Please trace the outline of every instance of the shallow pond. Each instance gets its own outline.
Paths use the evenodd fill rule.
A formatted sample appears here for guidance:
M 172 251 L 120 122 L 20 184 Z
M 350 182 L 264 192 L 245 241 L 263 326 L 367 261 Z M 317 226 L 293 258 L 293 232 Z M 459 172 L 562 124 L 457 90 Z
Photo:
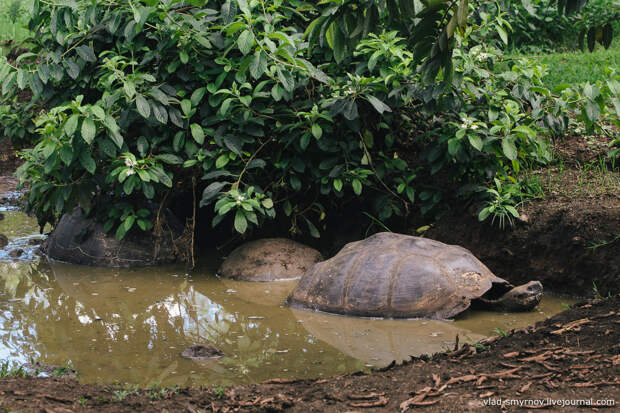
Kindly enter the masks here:
M 116 381 L 144 386 L 155 384 L 168 385 L 233 384 L 256 382 L 272 378 L 300 378 L 329 376 L 387 364 L 393 359 L 402 360 L 411 355 L 427 354 L 453 347 L 456 335 L 460 335 L 460 342 L 476 341 L 492 334 L 532 324 L 563 310 L 562 304 L 571 300 L 547 296 L 533 312 L 508 314 L 470 311 L 453 322 L 414 320 L 379 320 L 352 318 L 289 309 L 282 304 L 295 283 L 246 283 L 220 279 L 213 275 L 220 261 L 215 257 L 202 256 L 197 269 L 188 274 L 182 265 L 143 269 L 106 269 L 76 266 L 36 259 L 31 239 L 39 237 L 36 222 L 19 211 L 0 209 L 7 217 L 0 221 L 0 233 L 7 235 L 11 243 L 5 250 L 24 248 L 24 254 L 17 260 L 0 251 L 0 359 L 18 364 L 34 360 L 51 365 L 69 365 L 79 372 L 80 381 L 107 383 Z M 210 343 L 221 349 L 226 356 L 217 360 L 197 362 L 182 358 L 180 354 L 188 345 Z

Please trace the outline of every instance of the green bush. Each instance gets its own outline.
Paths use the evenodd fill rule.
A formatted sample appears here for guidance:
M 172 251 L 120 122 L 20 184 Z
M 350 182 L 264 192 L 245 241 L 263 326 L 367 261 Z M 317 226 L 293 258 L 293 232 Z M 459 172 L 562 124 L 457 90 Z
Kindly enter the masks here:
M 620 19 L 620 2 L 616 0 L 588 0 L 581 9 L 577 9 L 576 5 L 564 4 L 563 9 L 566 13 L 559 13 L 551 6 L 562 3 L 555 0 L 503 0 L 498 2 L 500 8 L 506 12 L 506 19 L 512 28 L 511 39 L 511 46 L 515 48 L 535 50 L 580 49 L 584 50 L 586 45 L 591 52 L 597 42 L 607 48 L 611 45 L 614 34 L 614 26 Z M 480 7 L 487 10 L 492 6 L 483 2 Z
M 467 191 L 468 184 L 481 184 L 496 176 L 504 178 L 517 173 L 522 166 L 549 160 L 549 150 L 540 132 L 561 133 L 567 121 L 564 109 L 540 83 L 541 69 L 525 61 L 498 75 L 491 71 L 502 52 L 495 46 L 480 44 L 484 33 L 494 31 L 507 42 L 505 22 L 500 15 L 487 14 L 479 23 L 466 28 L 467 1 L 434 3 L 418 13 L 401 2 L 399 15 L 393 1 L 380 8 L 374 1 L 309 3 L 301 1 L 257 0 L 206 1 L 146 0 L 119 4 L 115 1 L 67 0 L 54 4 L 35 0 L 28 25 L 33 34 L 31 51 L 10 62 L 5 59 L 0 68 L 3 95 L 0 121 L 17 139 L 32 140 L 34 147 L 22 153 L 26 161 L 19 171 L 22 182 L 30 182 L 29 207 L 44 226 L 78 206 L 99 219 L 120 238 L 133 229 L 150 230 L 157 222 L 157 213 L 176 193 L 198 193 L 197 205 L 213 210 L 213 226 L 224 223 L 242 234 L 276 216 L 290 220 L 291 231 L 319 237 L 328 216 L 339 208 L 361 208 L 382 220 L 409 213 L 417 199 L 424 213 L 441 201 L 443 188 L 434 185 L 431 176 L 440 172 Z M 21 89 L 34 94 L 29 106 L 23 106 L 16 97 Z M 35 107 L 35 136 L 23 123 Z

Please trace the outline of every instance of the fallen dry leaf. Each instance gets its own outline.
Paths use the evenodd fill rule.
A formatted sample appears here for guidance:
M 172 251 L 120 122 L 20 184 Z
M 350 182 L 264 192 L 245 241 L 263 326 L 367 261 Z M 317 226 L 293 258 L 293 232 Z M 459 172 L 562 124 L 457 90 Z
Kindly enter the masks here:
M 596 351 L 592 350 L 582 351 L 573 351 L 565 349 L 563 352 L 564 354 L 569 355 L 587 355 L 592 354 Z
M 371 392 L 373 393 L 365 394 L 349 394 L 347 397 L 352 400 L 367 400 L 380 397 L 385 396 L 385 392 L 379 393 Z
M 555 374 L 553 373 L 543 373 L 545 374 L 534 375 L 529 378 L 535 379 L 539 379 L 552 376 Z
M 477 376 L 475 375 L 467 375 L 463 376 L 454 378 L 450 378 L 446 384 L 448 385 L 461 382 L 465 382 L 472 381 L 477 379 Z
M 429 388 L 428 386 L 420 390 L 415 391 L 414 394 L 427 394 L 432 390 L 430 386 Z
M 420 394 L 401 403 L 400 406 L 401 413 L 406 411 L 412 406 L 426 406 L 438 403 L 440 399 L 431 400 L 423 401 L 427 394 Z
M 515 352 L 511 352 L 503 354 L 503 357 L 508 358 L 517 357 L 520 353 L 517 351 L 513 351 Z
M 353 407 L 368 408 L 377 407 L 382 407 L 387 405 L 389 400 L 385 397 L 380 397 L 380 399 L 376 401 L 368 402 L 363 402 L 351 403 L 349 404 Z
M 528 391 L 532 384 L 532 382 L 528 382 L 528 383 L 521 387 L 519 391 L 521 393 Z
M 583 318 L 583 319 L 576 320 L 563 325 L 560 329 L 551 332 L 551 334 L 553 334 L 557 335 L 562 334 L 568 331 L 575 330 L 580 326 L 591 322 L 591 320 L 587 318 Z
M 514 375 L 514 373 L 524 368 L 525 367 L 516 367 L 516 368 L 505 370 L 495 373 L 487 373 L 483 374 L 489 378 L 521 378 L 518 376 Z

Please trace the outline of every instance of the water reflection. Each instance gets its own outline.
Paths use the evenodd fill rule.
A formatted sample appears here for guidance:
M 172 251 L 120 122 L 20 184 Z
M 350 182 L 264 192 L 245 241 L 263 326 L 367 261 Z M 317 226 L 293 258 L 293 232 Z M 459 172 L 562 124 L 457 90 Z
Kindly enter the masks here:
M 214 257 L 203 257 L 204 265 L 188 275 L 182 267 L 172 266 L 144 269 L 103 269 L 37 261 L 11 261 L 0 258 L 0 359 L 26 363 L 32 358 L 50 365 L 63 365 L 69 361 L 84 382 L 124 382 L 146 386 L 155 383 L 167 385 L 216 384 L 237 384 L 255 382 L 275 377 L 321 377 L 359 370 L 366 364 L 379 366 L 414 355 L 435 352 L 452 345 L 455 334 L 475 340 L 489 334 L 495 326 L 507 330 L 528 324 L 561 310 L 560 301 L 545 299 L 536 313 L 505 314 L 473 312 L 454 322 L 370 320 L 327 315 L 288 309 L 282 304 L 295 283 L 248 283 L 218 279 L 213 275 L 218 263 Z M 191 344 L 215 344 L 226 356 L 216 360 L 197 362 L 180 357 L 180 353 Z M 0 231 L 10 235 L 11 242 L 35 234 L 37 229 L 32 219 L 15 211 L 21 223 L 9 228 L 6 220 L 0 221 Z
M 385 366 L 393 360 L 400 361 L 424 354 L 431 354 L 454 347 L 455 338 L 457 334 L 462 338 L 467 337 L 472 340 L 479 340 L 487 336 L 474 333 L 457 325 L 453 322 L 448 322 L 432 320 L 377 320 L 325 314 L 307 311 L 293 310 L 294 314 L 311 334 L 349 355 L 375 366 Z
M 0 267 L 2 286 L 0 322 L 1 358 L 25 363 L 31 357 L 49 364 L 63 364 L 69 359 L 84 381 L 109 382 L 114 380 L 145 385 L 156 383 L 183 385 L 213 383 L 249 383 L 273 377 L 315 377 L 356 370 L 362 367 L 361 362 L 346 356 L 313 337 L 301 327 L 288 309 L 258 305 L 252 306 L 240 299 L 215 277 L 203 273 L 188 277 L 173 267 L 144 271 L 95 269 L 54 263 L 15 263 L 1 262 Z M 224 351 L 226 357 L 211 362 L 195 362 L 178 356 L 184 348 L 195 343 L 211 343 Z

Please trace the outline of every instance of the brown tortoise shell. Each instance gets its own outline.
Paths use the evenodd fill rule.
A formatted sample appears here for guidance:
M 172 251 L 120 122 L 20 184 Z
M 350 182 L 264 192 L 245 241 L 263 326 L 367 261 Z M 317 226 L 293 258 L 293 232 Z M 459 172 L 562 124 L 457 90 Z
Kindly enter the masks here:
M 481 296 L 491 289 L 493 283 L 508 285 L 506 281 L 496 276 L 468 250 L 429 239 L 392 233 L 378 233 L 364 240 L 348 244 L 333 258 L 316 264 L 305 273 L 287 300 L 289 305 L 333 313 L 357 316 L 401 318 L 425 318 L 444 319 L 452 317 L 468 308 L 471 300 Z

